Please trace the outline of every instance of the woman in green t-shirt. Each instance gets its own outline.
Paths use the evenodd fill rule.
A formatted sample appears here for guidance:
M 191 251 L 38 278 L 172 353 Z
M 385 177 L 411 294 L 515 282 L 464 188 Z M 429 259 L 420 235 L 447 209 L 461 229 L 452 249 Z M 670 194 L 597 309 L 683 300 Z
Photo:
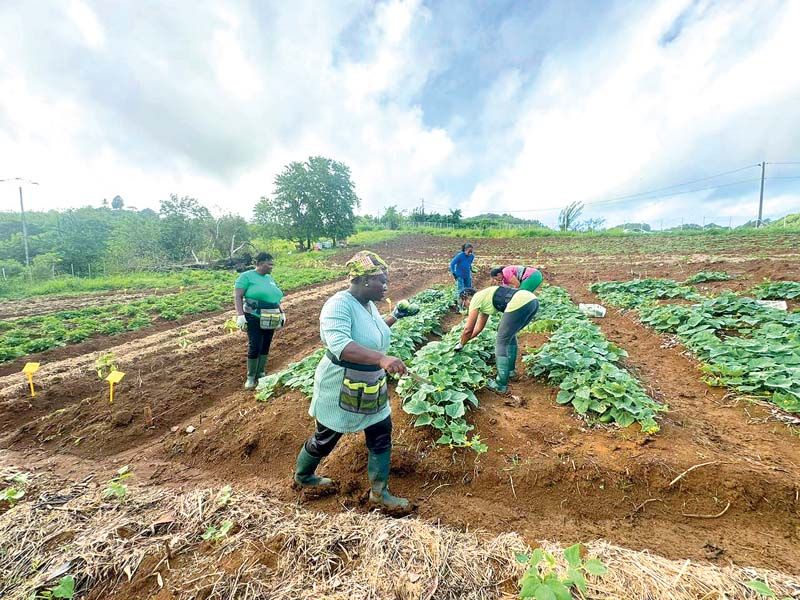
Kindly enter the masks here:
M 271 275 L 274 263 L 272 255 L 262 252 L 256 256 L 256 267 L 239 275 L 234 284 L 234 301 L 237 314 L 237 326 L 248 333 L 249 344 L 247 358 L 247 377 L 244 387 L 249 390 L 255 388 L 259 378 L 264 377 L 270 347 L 275 330 L 284 326 L 286 319 L 280 304 L 283 294 Z
M 491 286 L 479 291 L 469 287 L 461 292 L 463 300 L 470 300 L 468 316 L 460 340 L 455 349 L 460 350 L 483 330 L 489 317 L 494 314 L 502 313 L 497 332 L 495 352 L 496 356 L 497 378 L 488 382 L 487 387 L 499 393 L 506 393 L 509 379 L 515 375 L 515 365 L 518 352 L 517 334 L 533 319 L 539 307 L 539 301 L 531 291 L 503 286 Z

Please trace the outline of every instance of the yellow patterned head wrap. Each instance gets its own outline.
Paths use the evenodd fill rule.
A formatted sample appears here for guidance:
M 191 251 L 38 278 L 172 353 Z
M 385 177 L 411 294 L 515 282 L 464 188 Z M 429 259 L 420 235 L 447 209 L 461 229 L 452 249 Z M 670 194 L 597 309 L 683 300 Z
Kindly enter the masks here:
M 378 274 L 388 272 L 388 265 L 380 256 L 373 252 L 364 250 L 357 253 L 349 260 L 345 264 L 348 270 L 348 274 L 351 280 L 361 276 L 377 275 Z

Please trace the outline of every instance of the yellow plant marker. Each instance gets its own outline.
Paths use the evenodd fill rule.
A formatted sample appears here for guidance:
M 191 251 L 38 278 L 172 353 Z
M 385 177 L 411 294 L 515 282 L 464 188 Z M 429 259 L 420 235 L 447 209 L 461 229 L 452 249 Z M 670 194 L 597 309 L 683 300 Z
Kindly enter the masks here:
M 27 362 L 22 370 L 22 371 L 27 377 L 30 388 L 31 397 L 35 397 L 35 391 L 33 381 L 33 374 L 38 370 L 40 366 L 40 362 Z
M 114 385 L 122 380 L 125 374 L 124 372 L 118 371 L 112 371 L 105 379 L 109 384 L 109 403 L 113 405 L 114 389 Z

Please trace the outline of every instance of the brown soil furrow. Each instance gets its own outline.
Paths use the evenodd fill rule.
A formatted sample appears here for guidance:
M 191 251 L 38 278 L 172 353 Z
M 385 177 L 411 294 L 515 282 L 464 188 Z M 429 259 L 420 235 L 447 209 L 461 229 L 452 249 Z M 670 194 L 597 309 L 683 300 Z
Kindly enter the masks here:
M 524 375 L 512 385 L 510 399 L 480 391 L 481 407 L 468 416 L 491 450 L 477 459 L 470 451 L 433 446 L 434 433 L 428 428 L 415 428 L 394 395 L 394 444 L 392 490 L 418 502 L 417 516 L 471 529 L 478 527 L 492 532 L 519 531 L 531 545 L 546 537 L 572 543 L 602 537 L 631 548 L 652 550 L 671 558 L 701 562 L 750 564 L 800 573 L 800 438 L 757 407 L 723 401 L 724 392 L 702 384 L 695 362 L 678 348 L 664 348 L 662 337 L 613 310 L 599 323 L 608 337 L 630 352 L 626 365 L 656 396 L 670 406 L 658 434 L 644 437 L 637 428 L 589 427 L 568 408 L 555 403 L 556 389 Z M 155 485 L 179 489 L 188 482 L 245 487 L 290 501 L 300 499 L 290 486 L 296 452 L 313 427 L 307 400 L 294 391 L 260 404 L 240 388 L 243 375 L 243 337 L 222 335 L 219 315 L 198 324 L 185 335 L 193 343 L 180 352 L 175 329 L 152 341 L 152 353 L 147 344 L 124 351 L 127 375 L 114 406 L 108 407 L 103 386 L 91 371 L 93 359 L 77 357 L 57 374 L 54 369 L 40 399 L 29 405 L 22 390 L 8 395 L 0 410 L 9 455 L 29 457 L 32 466 L 66 468 L 75 476 L 130 463 L 137 476 Z M 476 240 L 476 286 L 486 285 L 488 265 L 530 263 L 545 268 L 546 280 L 569 289 L 575 300 L 596 300 L 586 289 L 592 281 L 630 278 L 643 274 L 684 279 L 702 269 L 726 270 L 743 278 L 733 284 L 742 290 L 769 276 L 800 280 L 800 261 L 792 254 L 773 261 L 753 257 L 763 250 L 751 244 L 722 251 L 715 241 L 702 256 L 597 252 L 595 256 L 572 254 L 573 238 L 542 242 L 539 238 L 514 240 Z M 446 265 L 464 240 L 410 236 L 373 247 L 393 264 L 390 297 L 398 298 L 438 282 L 450 282 Z M 366 455 L 362 435 L 347 435 L 320 469 L 342 483 L 340 494 L 309 503 L 308 507 L 333 513 L 348 509 L 365 511 Z M 276 339 L 271 368 L 277 368 L 318 346 L 318 310 L 336 286 L 331 284 L 293 294 L 289 325 Z M 669 483 L 688 468 L 711 460 L 715 463 L 694 470 L 673 485 Z M 684 515 L 720 513 L 730 501 L 730 508 L 718 519 L 700 519 Z M 540 345 L 544 336 L 524 336 L 522 345 Z M 154 421 L 149 429 L 143 420 L 145 406 L 152 410 Z M 0 377 L 0 388 L 20 382 Z
M 13 446 L 32 440 L 57 442 L 72 452 L 74 441 L 80 439 L 79 453 L 94 451 L 101 446 L 105 451 L 116 452 L 140 441 L 141 436 L 149 437 L 185 416 L 199 413 L 240 388 L 244 375 L 246 337 L 238 333 L 232 336 L 222 333 L 218 322 L 199 331 L 213 330 L 207 337 L 181 350 L 177 346 L 178 338 L 159 338 L 158 343 L 120 355 L 119 367 L 127 376 L 116 392 L 114 407 L 107 405 L 107 384 L 98 380 L 89 361 L 69 365 L 68 376 L 51 375 L 50 381 L 33 402 L 12 395 L 6 400 L 0 423 L 5 431 L 21 428 L 10 439 Z M 339 281 L 316 288 L 290 294 L 284 305 L 289 316 L 289 323 L 275 338 L 269 370 L 272 371 L 304 356 L 319 344 L 318 315 L 324 301 L 344 285 Z M 411 295 L 436 281 L 424 271 L 405 272 L 393 269 L 397 281 L 390 292 L 401 297 Z M 153 413 L 155 428 L 147 427 L 142 417 L 145 406 Z M 228 409 L 227 400 L 218 406 L 225 413 Z
M 12 320 L 26 316 L 42 315 L 55 312 L 82 308 L 99 305 L 119 304 L 148 297 L 168 295 L 178 293 L 180 288 L 145 289 L 127 293 L 117 291 L 92 293 L 60 298 L 48 296 L 44 297 L 36 297 L 4 302 L 0 302 L 0 319 Z M 184 289 L 196 289 L 200 286 L 189 286 Z

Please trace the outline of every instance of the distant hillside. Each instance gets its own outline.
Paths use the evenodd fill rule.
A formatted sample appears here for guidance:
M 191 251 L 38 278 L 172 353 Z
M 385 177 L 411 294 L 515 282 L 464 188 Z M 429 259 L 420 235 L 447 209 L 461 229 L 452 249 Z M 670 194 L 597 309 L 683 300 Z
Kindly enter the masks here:
M 479 215 L 462 219 L 462 223 L 477 226 L 488 226 L 501 227 L 504 225 L 528 225 L 538 227 L 547 228 L 544 224 L 537 220 L 522 219 L 508 214 L 485 213 Z
M 800 213 L 793 213 L 795 214 L 790 214 L 785 217 L 778 218 L 764 226 L 772 229 L 777 228 L 789 227 L 800 228 Z

